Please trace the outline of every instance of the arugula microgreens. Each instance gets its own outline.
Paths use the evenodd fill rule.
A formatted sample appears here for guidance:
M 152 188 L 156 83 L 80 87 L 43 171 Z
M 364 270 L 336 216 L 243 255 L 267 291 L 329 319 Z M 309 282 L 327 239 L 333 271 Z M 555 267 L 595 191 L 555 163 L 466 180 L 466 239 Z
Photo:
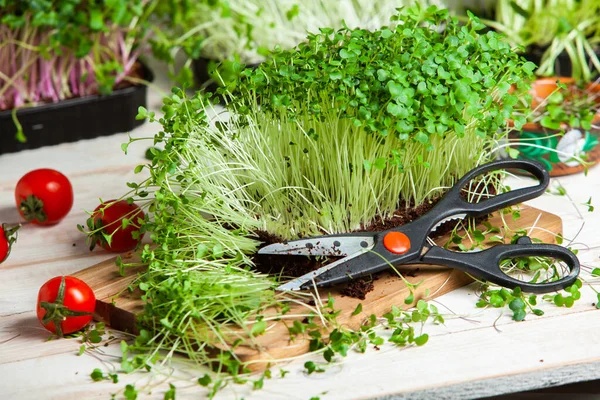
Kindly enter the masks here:
M 189 95 L 177 87 L 164 99 L 160 121 L 162 129 L 154 138 L 151 161 L 134 169 L 137 174 L 147 169 L 149 178 L 127 184 L 132 189 L 122 197 L 139 204 L 149 218 L 139 222 L 154 244 L 143 246 L 140 262 L 149 266 L 134 283 L 143 292 L 144 310 L 137 318 L 141 330 L 133 344 L 123 344 L 122 371 L 159 368 L 176 353 L 186 354 L 193 363 L 212 366 L 215 374 L 197 380 L 213 394 L 229 382 L 248 383 L 247 366 L 235 353 L 238 346 L 261 349 L 258 339 L 278 320 L 290 321 L 290 336 L 307 335 L 312 350 L 322 351 L 326 362 L 354 348 L 363 352 L 368 344 L 378 346 L 384 342 L 374 330 L 380 324 L 393 330 L 390 341 L 399 345 L 423 345 L 429 337 L 411 325 L 444 321 L 435 307 L 420 301 L 410 313 L 395 308 L 381 319 L 370 315 L 364 327 L 355 331 L 339 325 L 331 295 L 325 303 L 307 293 L 279 293 L 274 290 L 281 277 L 264 275 L 253 270 L 253 257 L 265 233 L 282 239 L 326 233 L 351 231 L 393 214 L 400 204 L 417 204 L 429 200 L 454 183 L 457 177 L 490 158 L 497 136 L 517 99 L 510 85 L 523 89 L 533 67 L 520 59 L 492 32 L 479 36 L 480 23 L 474 17 L 463 27 L 443 10 L 414 8 L 401 11 L 390 26 L 372 32 L 360 29 L 323 30 L 293 51 L 276 51 L 272 59 L 253 71 L 244 71 L 234 85 L 223 89 L 226 111 L 215 110 L 208 94 Z M 500 181 L 487 176 L 472 194 L 480 197 Z M 156 115 L 140 107 L 138 118 L 157 119 Z M 405 303 L 414 303 L 416 285 L 408 285 L 411 292 Z M 308 363 L 307 369 L 317 373 L 322 367 Z M 302 306 L 301 311 L 288 314 L 293 304 Z M 120 260 L 121 271 L 133 265 Z M 235 86 L 238 98 L 227 93 Z M 265 381 L 251 381 L 259 389 Z

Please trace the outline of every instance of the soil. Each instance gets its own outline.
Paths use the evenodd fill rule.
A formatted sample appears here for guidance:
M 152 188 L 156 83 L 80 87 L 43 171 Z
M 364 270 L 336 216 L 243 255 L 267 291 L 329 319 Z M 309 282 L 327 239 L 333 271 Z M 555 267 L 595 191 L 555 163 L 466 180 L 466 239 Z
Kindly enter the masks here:
M 305 257 L 281 255 L 255 254 L 253 258 L 256 270 L 262 273 L 280 275 L 288 277 L 298 277 L 315 270 L 337 258 L 334 257 Z M 404 225 L 416 219 L 430 211 L 441 197 L 417 205 L 402 203 L 392 216 L 384 220 L 376 220 L 368 226 L 357 230 L 361 232 L 375 232 L 385 230 Z M 340 290 L 343 295 L 364 300 L 367 293 L 374 289 L 373 281 L 377 279 L 377 275 L 370 277 L 356 279 L 344 285 Z M 265 246 L 274 243 L 285 241 L 276 235 L 262 231 L 258 231 L 259 239 Z M 435 239 L 453 230 L 457 221 L 448 221 L 438 227 L 431 237 Z M 486 220 L 488 216 L 476 218 L 477 222 Z M 493 193 L 493 187 L 489 186 L 487 190 Z
M 373 280 L 377 279 L 375 276 L 374 279 L 361 278 L 354 280 L 347 284 L 340 291 L 342 295 L 355 298 L 362 300 L 365 300 L 366 294 L 374 289 L 374 285 Z
M 126 76 L 133 78 L 138 79 L 145 79 L 144 72 L 144 68 L 140 62 L 136 61 Z M 137 86 L 139 84 L 126 80 L 122 80 L 114 86 L 113 90 L 117 90 L 122 89 L 133 86 Z

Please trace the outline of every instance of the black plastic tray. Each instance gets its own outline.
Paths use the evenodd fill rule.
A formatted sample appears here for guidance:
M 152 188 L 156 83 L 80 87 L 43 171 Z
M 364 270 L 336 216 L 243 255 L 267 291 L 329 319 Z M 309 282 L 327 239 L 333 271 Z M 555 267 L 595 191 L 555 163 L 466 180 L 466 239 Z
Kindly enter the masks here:
M 147 85 L 137 85 L 117 90 L 108 95 L 95 95 L 70 99 L 29 108 L 24 108 L 17 111 L 17 116 L 27 140 L 24 144 L 15 139 L 17 129 L 12 118 L 12 110 L 0 112 L 0 154 L 16 152 L 27 149 L 31 149 L 68 142 L 72 142 L 129 131 L 141 125 L 144 121 L 135 119 L 139 106 L 146 106 Z M 146 81 L 152 81 L 154 77 L 151 71 L 142 63 L 143 76 Z

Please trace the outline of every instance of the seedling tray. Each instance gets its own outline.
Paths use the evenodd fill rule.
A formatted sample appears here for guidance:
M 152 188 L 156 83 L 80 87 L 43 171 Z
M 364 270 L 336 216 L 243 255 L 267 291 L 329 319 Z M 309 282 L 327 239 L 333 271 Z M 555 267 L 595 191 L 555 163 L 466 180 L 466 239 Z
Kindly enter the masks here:
M 147 85 L 136 85 L 116 90 L 108 95 L 95 95 L 70 99 L 29 108 L 24 108 L 17 111 L 17 117 L 27 141 L 23 143 L 18 141 L 15 137 L 17 130 L 13 120 L 11 110 L 0 112 L 0 154 L 17 152 L 23 150 L 92 138 L 130 131 L 145 122 L 136 118 L 139 106 L 146 106 Z M 143 80 L 152 81 L 154 77 L 152 72 L 142 63 Z

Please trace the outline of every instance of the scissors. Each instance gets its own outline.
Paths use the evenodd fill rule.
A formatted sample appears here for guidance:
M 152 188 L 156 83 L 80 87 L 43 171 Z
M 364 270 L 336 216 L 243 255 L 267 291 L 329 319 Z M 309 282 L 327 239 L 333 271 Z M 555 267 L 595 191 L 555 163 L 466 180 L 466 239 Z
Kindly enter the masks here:
M 520 237 L 515 244 L 500 244 L 485 250 L 473 252 L 455 252 L 432 244 L 427 241 L 430 232 L 448 219 L 482 216 L 539 196 L 544 193 L 549 183 L 549 174 L 539 163 L 528 160 L 501 160 L 482 165 L 470 171 L 449 190 L 428 213 L 405 225 L 379 232 L 364 232 L 328 235 L 272 244 L 261 248 L 257 253 L 264 254 L 308 256 L 330 256 L 342 258 L 281 285 L 278 290 L 302 290 L 342 283 L 359 277 L 376 273 L 401 264 L 435 264 L 457 269 L 498 285 L 509 288 L 520 287 L 524 292 L 545 293 L 563 289 L 573 284 L 579 275 L 580 264 L 574 253 L 562 246 L 550 244 L 533 244 L 528 236 Z M 505 169 L 517 169 L 526 171 L 539 180 L 539 185 L 513 190 L 471 204 L 459 196 L 464 187 L 475 178 L 486 173 Z M 521 281 L 504 273 L 500 266 L 503 260 L 529 256 L 544 256 L 563 261 L 570 269 L 569 275 L 553 282 L 535 283 Z

